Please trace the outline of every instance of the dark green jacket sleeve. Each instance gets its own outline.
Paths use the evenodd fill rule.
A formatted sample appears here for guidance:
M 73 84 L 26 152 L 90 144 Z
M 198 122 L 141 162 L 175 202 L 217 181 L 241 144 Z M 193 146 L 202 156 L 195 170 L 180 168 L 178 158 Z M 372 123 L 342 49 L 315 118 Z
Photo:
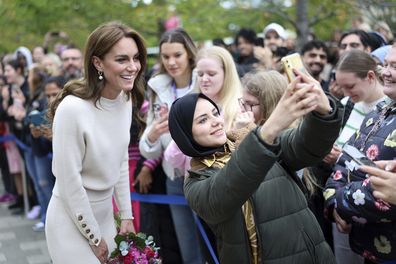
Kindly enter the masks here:
M 190 172 L 190 176 L 186 178 L 184 186 L 184 192 L 187 200 L 191 208 L 201 217 L 210 224 L 217 224 L 227 219 L 241 209 L 241 207 L 249 198 L 253 194 L 275 162 L 278 160 L 280 148 L 279 143 L 269 146 L 259 138 L 257 128 L 247 135 L 236 151 L 232 155 L 230 160 L 223 169 L 217 170 L 215 174 L 204 179 L 198 178 L 194 172 Z
M 333 145 L 339 134 L 343 115 L 343 106 L 332 99 L 329 98 L 331 104 L 334 110 L 332 114 L 328 116 L 321 116 L 314 113 L 311 113 L 305 116 L 303 121 L 300 124 L 297 129 L 291 129 L 284 131 L 280 137 L 281 148 L 282 152 L 281 159 L 288 167 L 292 171 L 296 171 L 303 168 L 314 165 L 321 161 L 331 150 Z

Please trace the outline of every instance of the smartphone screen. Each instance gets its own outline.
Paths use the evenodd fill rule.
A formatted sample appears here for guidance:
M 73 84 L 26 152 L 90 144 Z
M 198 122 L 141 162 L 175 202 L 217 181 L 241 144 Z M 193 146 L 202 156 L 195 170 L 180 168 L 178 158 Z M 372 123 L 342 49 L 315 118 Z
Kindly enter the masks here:
M 364 165 L 369 166 L 376 167 L 376 164 L 365 155 L 359 150 L 355 147 L 351 145 L 346 144 L 343 148 L 342 152 L 352 159 L 354 161 L 359 165 Z

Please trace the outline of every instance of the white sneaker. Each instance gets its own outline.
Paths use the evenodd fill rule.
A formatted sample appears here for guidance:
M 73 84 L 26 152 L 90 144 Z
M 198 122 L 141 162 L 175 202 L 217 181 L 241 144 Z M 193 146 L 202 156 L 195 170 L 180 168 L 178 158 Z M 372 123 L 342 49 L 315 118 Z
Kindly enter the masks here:
M 28 212 L 26 217 L 31 220 L 37 219 L 40 215 L 41 209 L 42 208 L 39 205 L 33 206 L 31 210 Z
M 37 232 L 41 232 L 45 231 L 45 224 L 43 222 L 39 222 L 35 224 L 32 228 L 33 230 Z

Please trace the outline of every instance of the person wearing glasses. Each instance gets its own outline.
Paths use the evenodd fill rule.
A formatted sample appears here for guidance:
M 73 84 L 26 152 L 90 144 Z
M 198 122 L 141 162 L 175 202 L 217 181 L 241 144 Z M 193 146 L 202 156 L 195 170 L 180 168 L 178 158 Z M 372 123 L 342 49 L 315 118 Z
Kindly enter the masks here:
M 189 205 L 210 227 L 216 236 L 220 263 L 335 263 L 334 257 L 312 213 L 308 208 L 307 202 L 293 173 L 289 173 L 319 161 L 331 147 L 338 134 L 343 114 L 332 99 L 328 99 L 316 81 L 302 75 L 290 84 L 265 123 L 247 134 L 244 140 L 238 145 L 226 134 L 224 120 L 217 105 L 209 98 L 202 94 L 190 94 L 175 101 L 171 108 L 169 118 L 169 127 L 172 137 L 185 155 L 193 157 L 189 174 L 184 183 L 184 192 Z M 306 116 L 298 128 L 285 131 L 294 121 Z
M 275 108 L 287 87 L 288 83 L 285 77 L 276 71 L 265 71 L 259 70 L 257 71 L 248 73 L 242 78 L 243 92 L 243 97 L 239 99 L 240 104 L 243 108 L 244 113 L 252 113 L 255 125 L 262 125 L 269 117 Z
M 69 80 L 81 78 L 83 75 L 83 63 L 82 54 L 81 50 L 73 46 L 69 46 L 61 53 L 62 69 L 64 78 L 69 81 Z

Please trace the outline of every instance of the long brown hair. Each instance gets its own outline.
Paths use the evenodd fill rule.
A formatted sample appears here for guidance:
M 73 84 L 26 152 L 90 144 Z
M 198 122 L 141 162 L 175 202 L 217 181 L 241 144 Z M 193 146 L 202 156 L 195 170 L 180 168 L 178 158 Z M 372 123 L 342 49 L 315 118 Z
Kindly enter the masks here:
M 81 79 L 69 81 L 55 99 L 49 107 L 48 116 L 52 123 L 57 108 L 62 100 L 68 95 L 73 95 L 86 100 L 93 100 L 96 107 L 98 101 L 101 97 L 101 93 L 105 85 L 105 80 L 100 81 L 98 78 L 98 74 L 93 62 L 93 57 L 95 56 L 101 59 L 104 59 L 104 57 L 118 41 L 125 37 L 128 38 L 132 38 L 136 43 L 139 53 L 139 60 L 141 65 L 141 69 L 139 72 L 135 81 L 133 89 L 128 94 L 128 98 L 132 98 L 132 103 L 139 110 L 144 100 L 144 73 L 146 65 L 146 47 L 143 39 L 138 32 L 119 22 L 109 22 L 98 26 L 89 36 L 85 48 L 84 63 L 85 77 Z M 144 128 L 144 122 L 138 114 L 137 111 L 133 111 L 134 116 L 140 125 Z
M 191 70 L 195 68 L 197 49 L 193 41 L 186 31 L 180 28 L 176 28 L 178 29 L 173 29 L 165 32 L 161 37 L 160 41 L 159 42 L 160 54 L 161 52 L 162 44 L 167 43 L 179 43 L 183 45 L 186 50 L 188 55 L 190 68 Z M 160 63 L 160 69 L 159 73 L 167 73 L 167 72 L 161 58 Z

